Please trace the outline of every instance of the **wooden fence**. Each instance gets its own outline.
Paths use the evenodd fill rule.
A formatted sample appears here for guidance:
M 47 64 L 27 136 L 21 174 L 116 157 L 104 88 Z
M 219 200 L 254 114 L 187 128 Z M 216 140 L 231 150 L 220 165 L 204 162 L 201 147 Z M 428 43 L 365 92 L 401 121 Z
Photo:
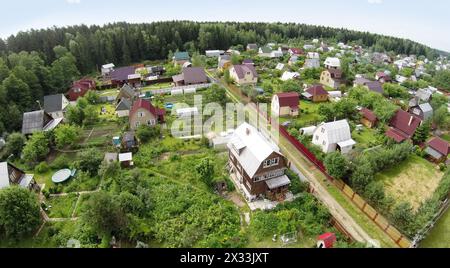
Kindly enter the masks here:
M 286 138 L 299 152 L 315 165 L 317 169 L 325 175 L 349 200 L 364 213 L 385 233 L 401 248 L 411 248 L 411 242 L 393 226 L 389 223 L 387 219 L 380 214 L 349 186 L 341 180 L 335 179 L 328 174 L 323 163 L 315 157 L 316 156 L 295 138 L 291 136 L 283 126 L 279 125 L 279 129 L 282 136 Z

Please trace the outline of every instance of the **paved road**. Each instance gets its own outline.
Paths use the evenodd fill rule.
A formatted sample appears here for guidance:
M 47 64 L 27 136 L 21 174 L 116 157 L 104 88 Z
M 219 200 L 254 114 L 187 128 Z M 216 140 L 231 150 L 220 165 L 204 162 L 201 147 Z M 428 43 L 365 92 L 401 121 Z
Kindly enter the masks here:
M 284 154 L 294 166 L 294 171 L 296 170 L 300 174 L 300 178 L 306 179 L 315 190 L 315 195 L 329 210 L 332 215 L 356 241 L 364 243 L 369 243 L 372 239 L 359 224 L 357 224 L 354 220 L 341 205 L 337 202 L 320 182 L 321 178 L 317 177 L 316 175 L 309 171 L 310 167 L 305 166 L 300 160 L 302 158 L 306 160 L 285 138 L 280 135 L 280 148 Z M 211 74 L 207 73 L 215 82 L 219 83 L 226 88 L 229 96 L 236 102 L 241 102 L 233 94 L 228 86 L 221 81 L 213 78 Z M 253 111 L 257 112 L 256 109 Z

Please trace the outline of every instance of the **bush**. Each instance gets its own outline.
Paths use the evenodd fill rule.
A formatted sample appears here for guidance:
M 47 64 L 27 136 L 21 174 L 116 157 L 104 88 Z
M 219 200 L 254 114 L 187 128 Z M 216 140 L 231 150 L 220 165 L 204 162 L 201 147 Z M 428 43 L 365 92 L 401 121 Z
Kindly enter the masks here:
M 306 182 L 301 181 L 299 176 L 296 173 L 289 169 L 289 170 L 286 171 L 286 174 L 289 178 L 291 182 L 290 189 L 291 192 L 295 195 L 307 191 L 309 187 L 309 184 Z
M 136 135 L 140 142 L 145 143 L 147 143 L 151 139 L 159 136 L 161 131 L 159 126 L 155 126 L 151 127 L 151 126 L 150 126 L 143 125 L 139 126 L 136 132 Z
M 36 166 L 35 169 L 35 173 L 42 174 L 47 172 L 48 170 L 49 172 L 49 167 L 47 163 L 46 162 L 42 162 Z
M 50 166 L 51 168 L 57 170 L 65 168 L 69 167 L 68 166 L 70 162 L 71 164 L 71 160 L 67 157 L 68 156 L 62 155 L 58 157 L 50 164 Z

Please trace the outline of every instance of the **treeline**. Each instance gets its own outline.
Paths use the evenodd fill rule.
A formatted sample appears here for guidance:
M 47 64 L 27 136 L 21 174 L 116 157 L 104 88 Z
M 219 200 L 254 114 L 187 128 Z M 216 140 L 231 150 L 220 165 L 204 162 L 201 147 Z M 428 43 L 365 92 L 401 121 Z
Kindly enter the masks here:
M 263 23 L 211 22 L 205 23 L 186 21 L 167 21 L 141 24 L 119 23 L 109 24 L 102 27 L 84 25 L 65 27 L 59 27 L 21 32 L 4 40 L 0 40 L 0 53 L 7 54 L 12 52 L 35 51 L 42 55 L 48 65 L 57 58 L 52 48 L 59 46 L 65 46 L 76 57 L 78 69 L 84 74 L 98 69 L 100 65 L 109 62 L 113 62 L 117 65 L 123 65 L 144 60 L 153 60 L 166 58 L 170 51 L 187 50 L 191 52 L 209 49 L 227 49 L 231 46 L 240 45 L 244 46 L 248 43 L 289 42 L 298 43 L 305 39 L 320 38 L 342 42 L 350 42 L 372 48 L 378 51 L 392 51 L 396 53 L 423 55 L 432 58 L 438 55 L 438 51 L 418 43 L 409 40 L 368 33 L 328 27 L 289 23 Z
M 31 52 L 10 53 L 0 58 L 0 105 L 2 108 L 0 111 L 0 136 L 5 132 L 9 133 L 20 130 L 22 126 L 22 114 L 43 107 L 43 96 L 58 93 L 65 93 L 73 81 L 80 76 L 76 63 L 75 57 L 64 46 L 57 46 L 52 49 L 54 56 L 54 60 L 49 63 L 46 63 L 41 53 L 35 51 Z

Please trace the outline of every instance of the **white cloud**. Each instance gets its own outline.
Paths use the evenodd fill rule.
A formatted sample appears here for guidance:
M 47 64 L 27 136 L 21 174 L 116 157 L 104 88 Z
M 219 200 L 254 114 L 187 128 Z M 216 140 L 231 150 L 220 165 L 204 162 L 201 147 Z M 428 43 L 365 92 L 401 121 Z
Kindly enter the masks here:
M 81 2 L 81 0 L 67 0 L 65 1 L 69 4 L 80 4 Z
M 369 4 L 382 4 L 383 2 L 383 0 L 367 0 Z

